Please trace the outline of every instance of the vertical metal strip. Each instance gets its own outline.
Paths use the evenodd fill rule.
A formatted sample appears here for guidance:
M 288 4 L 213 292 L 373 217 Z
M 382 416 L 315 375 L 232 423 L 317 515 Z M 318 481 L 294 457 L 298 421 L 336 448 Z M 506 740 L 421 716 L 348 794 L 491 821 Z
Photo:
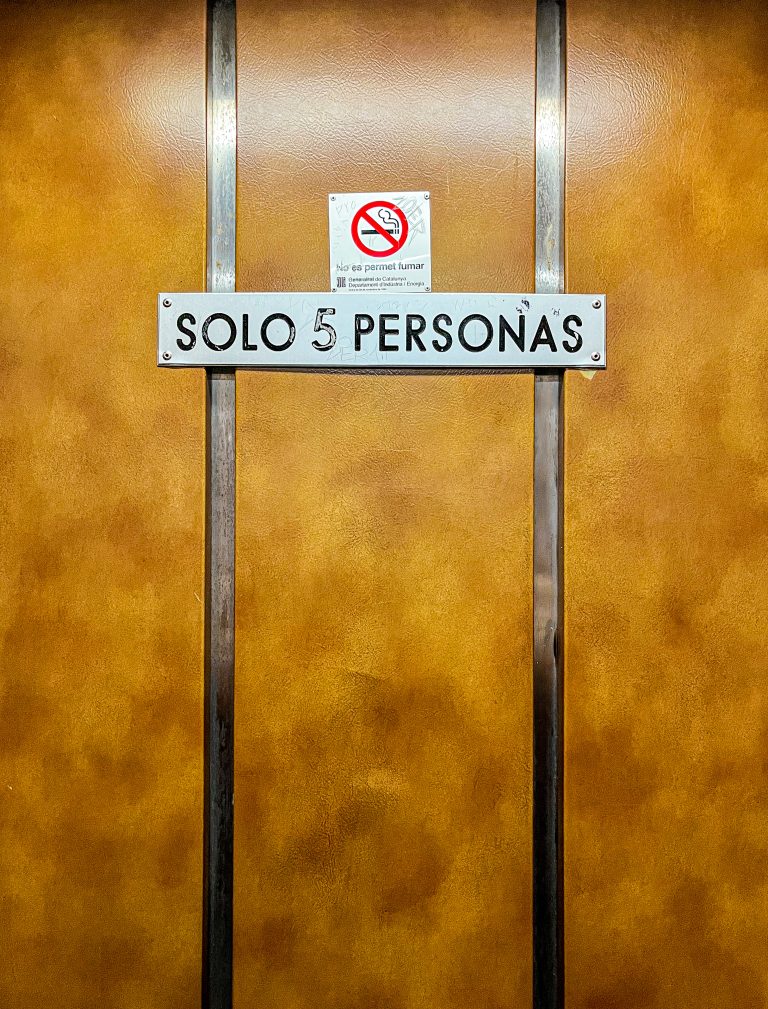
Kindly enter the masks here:
M 234 706 L 235 498 L 235 371 L 208 369 L 206 376 L 206 506 L 204 711 L 204 813 L 202 1009 L 231 1009 L 233 967 Z M 235 0 L 207 0 L 207 291 L 228 292 L 235 289 L 236 188 L 236 31 Z
M 533 712 L 533 1009 L 562 1009 L 564 1002 L 563 848 L 563 480 L 564 372 L 537 373 L 534 382 Z M 566 0 L 537 0 L 536 45 L 536 100 L 535 117 L 536 173 L 535 279 L 538 293 L 562 293 L 565 285 L 565 239 Z

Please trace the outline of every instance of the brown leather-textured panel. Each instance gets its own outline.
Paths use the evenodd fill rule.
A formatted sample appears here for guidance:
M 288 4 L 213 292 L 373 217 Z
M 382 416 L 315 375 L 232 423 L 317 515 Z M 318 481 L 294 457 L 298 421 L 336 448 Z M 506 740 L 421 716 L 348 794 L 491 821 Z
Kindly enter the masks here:
M 201 813 L 201 608 L 204 390 L 200 374 L 159 372 L 155 365 L 156 291 L 201 287 L 205 277 L 204 12 L 200 3 L 132 3 L 5 3 L 0 6 L 3 75 L 1 195 L 3 339 L 0 343 L 1 634 L 0 711 L 0 892 L 3 926 L 0 1002 L 4 1007 L 192 1007 L 199 1004 Z
M 531 377 L 248 376 L 238 379 L 238 577 L 236 895 L 236 1005 L 306 1009 L 497 1009 L 530 1001 L 530 623 L 532 391 Z M 428 188 L 431 193 L 435 290 L 530 290 L 532 278 L 533 190 L 533 4 L 483 4 L 251 3 L 241 2 L 239 280 L 243 289 L 328 290 L 327 193 Z
M 201 773 L 202 376 L 155 370 L 155 294 L 160 288 L 201 289 L 204 269 L 204 4 L 3 4 L 3 247 L 2 438 L 0 891 L 5 929 L 0 1001 L 5 1006 L 195 1006 L 198 999 Z M 569 287 L 609 293 L 609 372 L 567 381 L 567 935 L 569 1003 L 588 1009 L 765 1005 L 766 999 L 766 710 L 761 635 L 768 609 L 763 564 L 768 493 L 762 316 L 768 18 L 759 4 L 636 4 L 621 13 L 601 0 L 570 0 Z M 239 378 L 236 993 L 238 1005 L 331 1009 L 493 1009 L 529 1003 L 531 379 L 249 375 Z M 327 192 L 427 186 L 433 194 L 434 289 L 484 290 L 531 287 L 533 5 L 340 4 L 240 5 L 240 288 L 327 288 Z
M 568 380 L 567 549 L 566 931 L 569 1005 L 586 1009 L 647 1009 L 764 1006 L 768 1001 L 765 937 L 768 927 L 768 803 L 765 786 L 768 733 L 764 637 L 768 608 L 765 559 L 768 527 L 768 398 L 764 380 L 768 359 L 764 329 L 768 107 L 765 61 L 768 21 L 763 3 L 654 3 L 623 6 L 591 0 L 570 0 L 569 282 L 572 289 L 606 289 L 609 297 L 609 369 L 589 383 L 575 376 Z

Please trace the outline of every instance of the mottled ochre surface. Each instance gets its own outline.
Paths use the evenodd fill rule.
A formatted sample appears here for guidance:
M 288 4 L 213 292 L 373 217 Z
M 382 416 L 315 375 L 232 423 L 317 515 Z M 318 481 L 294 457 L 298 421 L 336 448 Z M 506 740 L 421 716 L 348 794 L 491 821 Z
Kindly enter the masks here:
M 203 388 L 201 375 L 161 373 L 154 365 L 157 290 L 199 288 L 204 281 L 205 228 L 204 21 L 198 6 L 133 3 L 0 4 L 3 79 L 0 237 L 3 251 L 0 425 L 0 631 L 0 915 L 3 925 L 0 1004 L 8 1009 L 63 1007 L 193 1007 L 199 999 L 201 816 L 201 586 L 203 519 Z
M 487 1009 L 530 1002 L 530 627 L 532 378 L 251 375 L 238 379 L 238 576 L 236 895 L 236 1004 L 304 1009 Z M 430 189 L 433 219 L 433 281 L 436 290 L 530 289 L 532 273 L 534 23 L 530 4 L 457 6 L 439 18 L 432 4 L 355 4 L 307 4 L 241 4 L 239 285 L 247 289 L 328 289 L 327 193 Z
M 0 908 L 4 929 L 0 1006 L 191 1009 L 199 1003 L 203 450 L 203 376 L 154 368 L 156 291 L 202 288 L 204 271 L 204 3 L 0 3 L 3 77 L 0 235 L 3 239 L 0 466 Z M 575 1009 L 739 1009 L 768 1004 L 768 812 L 765 791 L 768 707 L 763 681 L 768 499 L 764 328 L 768 17 L 758 3 L 636 3 L 570 0 L 569 286 L 609 294 L 609 372 L 567 381 L 566 913 L 569 1005 Z M 250 375 L 238 378 L 238 591 L 235 974 L 238 1009 L 509 1009 L 530 1004 L 531 379 Z M 435 290 L 521 289 L 532 285 L 534 4 L 408 4 L 240 3 L 239 287 L 252 290 L 327 288 L 327 192 L 424 187 L 432 191 Z
M 603 289 L 609 293 L 609 371 L 591 382 L 569 379 L 566 498 L 567 652 L 566 711 L 566 912 L 568 1005 L 576 1009 L 736 1009 L 768 1005 L 768 791 L 768 697 L 764 640 L 768 617 L 768 395 L 765 384 L 768 350 L 765 328 L 768 149 L 768 10 L 756 3 L 643 3 L 623 6 L 592 0 L 572 0 L 570 25 L 569 280 L 572 289 Z

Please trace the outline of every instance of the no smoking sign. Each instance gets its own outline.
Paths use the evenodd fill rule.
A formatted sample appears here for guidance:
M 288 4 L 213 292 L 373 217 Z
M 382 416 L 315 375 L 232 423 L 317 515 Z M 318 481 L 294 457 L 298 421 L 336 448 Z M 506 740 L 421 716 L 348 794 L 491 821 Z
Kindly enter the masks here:
M 351 231 L 353 240 L 357 248 L 366 255 L 377 258 L 390 257 L 404 247 L 409 231 L 409 227 L 406 215 L 397 205 L 387 200 L 380 199 L 366 204 L 356 212 L 352 222 Z
M 329 199 L 330 270 L 331 289 L 340 293 L 385 290 L 401 292 L 423 292 L 431 290 L 431 245 L 429 192 L 404 193 L 384 193 L 330 194 Z

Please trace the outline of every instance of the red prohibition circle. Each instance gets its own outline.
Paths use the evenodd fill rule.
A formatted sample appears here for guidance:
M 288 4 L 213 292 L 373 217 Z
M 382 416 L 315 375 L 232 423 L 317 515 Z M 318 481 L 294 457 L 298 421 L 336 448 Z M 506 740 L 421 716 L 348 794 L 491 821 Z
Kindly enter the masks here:
M 398 206 L 391 202 L 383 200 L 377 200 L 368 203 L 359 209 L 354 216 L 351 227 L 352 238 L 357 248 L 366 255 L 379 258 L 391 256 L 402 248 L 407 238 L 409 229 L 406 216 Z M 375 208 L 382 208 L 394 212 L 401 225 L 401 234 L 399 239 L 395 239 L 376 216 L 375 218 L 371 212 Z M 388 242 L 390 247 L 380 251 L 372 249 L 366 245 L 360 236 L 359 231 L 361 224 L 365 224 Z

